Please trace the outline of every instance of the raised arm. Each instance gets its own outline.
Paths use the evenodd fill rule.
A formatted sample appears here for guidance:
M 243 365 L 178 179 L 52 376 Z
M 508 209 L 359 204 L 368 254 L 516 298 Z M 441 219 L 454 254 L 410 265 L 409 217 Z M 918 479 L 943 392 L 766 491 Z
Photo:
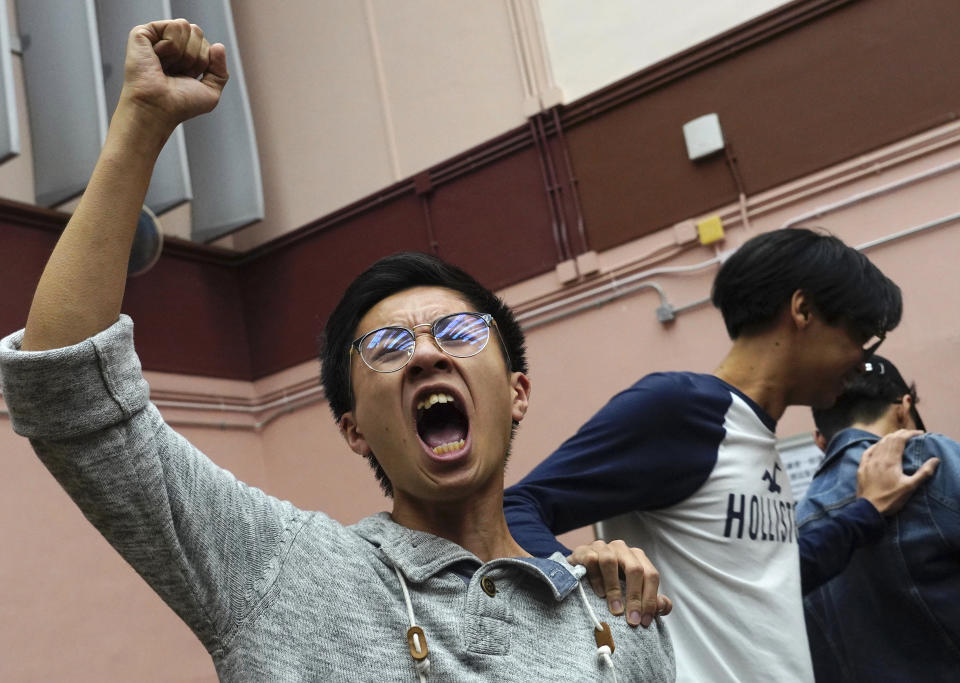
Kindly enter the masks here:
M 21 348 L 26 351 L 46 350 L 74 344 L 105 329 L 117 320 L 124 292 L 128 259 L 139 212 L 158 156 L 166 140 L 180 122 L 214 109 L 228 78 L 224 45 L 209 45 L 198 26 L 180 20 L 158 21 L 133 28 L 129 36 L 126 53 L 124 86 L 102 150 L 86 191 L 51 255 L 39 283 L 30 310 Z
M 238 480 L 166 425 L 150 397 L 133 344 L 133 322 L 119 313 L 131 240 L 152 169 L 163 143 L 179 122 L 214 108 L 227 79 L 223 45 L 207 45 L 199 28 L 183 20 L 156 22 L 133 29 L 128 42 L 124 88 L 106 142 L 87 191 L 49 261 L 36 294 L 27 327 L 0 340 L 0 372 L 14 430 L 29 438 L 38 457 L 95 527 L 199 637 L 210 653 L 225 652 L 237 633 L 260 612 L 300 529 L 309 517 L 332 540 L 342 527 L 321 515 L 306 515 L 296 508 Z M 311 554 L 318 568 L 332 561 L 332 552 Z M 322 549 L 336 545 L 331 540 L 320 543 Z

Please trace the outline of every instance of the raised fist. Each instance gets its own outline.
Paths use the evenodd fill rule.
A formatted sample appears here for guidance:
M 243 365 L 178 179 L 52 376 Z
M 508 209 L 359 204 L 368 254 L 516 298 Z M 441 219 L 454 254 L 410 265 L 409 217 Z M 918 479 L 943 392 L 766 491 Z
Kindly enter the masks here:
M 228 78 L 225 49 L 221 43 L 210 45 L 200 28 L 184 19 L 153 22 L 133 28 L 129 35 L 126 54 L 124 83 L 121 99 L 125 98 L 172 129 L 182 121 L 210 111 L 215 107 Z

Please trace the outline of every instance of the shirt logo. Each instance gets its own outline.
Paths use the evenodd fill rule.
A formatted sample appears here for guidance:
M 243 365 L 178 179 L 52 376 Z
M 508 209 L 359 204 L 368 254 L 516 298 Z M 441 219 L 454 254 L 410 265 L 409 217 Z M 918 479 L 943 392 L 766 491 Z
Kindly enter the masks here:
M 792 543 L 798 538 L 795 521 L 796 502 L 782 500 L 782 486 L 777 483 L 778 472 L 783 471 L 781 466 L 775 463 L 772 470 L 765 470 L 761 480 L 767 484 L 769 496 L 729 493 L 724 537 L 744 538 L 744 530 L 751 540 L 772 541 L 783 543 Z
M 796 503 L 769 496 L 748 495 L 729 493 L 728 498 L 728 506 L 723 536 L 728 537 L 744 538 L 744 531 L 746 531 L 750 540 L 773 541 L 783 543 L 793 543 L 797 538 L 795 515 Z
M 779 464 L 775 464 L 772 476 L 769 471 L 765 469 L 762 480 L 768 482 L 768 491 L 772 493 L 781 493 L 781 486 L 776 481 L 777 472 L 781 470 Z

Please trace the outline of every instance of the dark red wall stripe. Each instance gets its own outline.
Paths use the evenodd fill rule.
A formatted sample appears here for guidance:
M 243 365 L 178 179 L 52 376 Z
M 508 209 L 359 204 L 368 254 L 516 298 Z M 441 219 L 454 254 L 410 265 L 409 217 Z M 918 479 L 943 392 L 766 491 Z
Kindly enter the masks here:
M 313 358 L 321 326 L 350 279 L 379 257 L 405 248 L 432 251 L 470 271 L 489 287 L 499 288 L 551 270 L 558 261 L 590 249 L 603 250 L 736 200 L 737 188 L 723 156 L 692 164 L 687 158 L 680 128 L 688 119 L 717 111 L 749 194 L 759 192 L 954 119 L 960 109 L 960 42 L 956 40 L 960 6 L 955 0 L 798 0 L 578 101 L 535 117 L 527 124 L 246 253 L 237 254 L 171 239 L 155 269 L 130 283 L 124 309 L 137 320 L 138 349 L 147 369 L 240 379 L 258 378 Z M 0 331 L 23 326 L 33 289 L 66 215 L 0 200 Z
M 904 3 L 893 0 L 873 0 L 869 2 L 795 3 L 756 22 L 772 34 L 765 36 L 748 26 L 710 43 L 721 51 L 704 45 L 568 107 L 563 113 L 570 149 L 581 184 L 581 196 L 592 247 L 602 250 L 736 200 L 735 182 L 722 156 L 694 163 L 687 159 L 682 133 L 683 123 L 706 113 L 717 112 L 727 140 L 735 155 L 748 193 L 757 193 L 954 119 L 960 109 L 960 44 L 955 27 L 960 26 L 960 3 L 944 0 Z M 805 5 L 829 6 L 830 12 L 810 22 Z M 738 41 L 751 44 L 749 50 L 729 51 L 729 45 Z M 664 73 L 683 74 L 679 79 L 663 79 Z

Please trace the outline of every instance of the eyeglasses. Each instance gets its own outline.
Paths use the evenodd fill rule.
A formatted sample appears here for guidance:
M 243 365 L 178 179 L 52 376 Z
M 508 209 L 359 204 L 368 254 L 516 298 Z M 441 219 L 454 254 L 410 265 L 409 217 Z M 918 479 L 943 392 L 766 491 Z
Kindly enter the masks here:
M 863 357 L 864 361 L 869 360 L 875 353 L 885 339 L 885 332 L 882 332 L 871 337 L 863 344 Z
M 365 334 L 351 343 L 351 353 L 355 351 L 370 369 L 382 373 L 396 372 L 404 367 L 414 355 L 416 344 L 416 328 L 428 327 L 439 348 L 448 355 L 459 358 L 468 358 L 476 355 L 484 349 L 489 340 L 491 327 L 496 328 L 496 323 L 492 315 L 468 312 L 445 315 L 431 323 L 423 323 L 410 328 L 398 326 L 390 326 L 377 329 Z

